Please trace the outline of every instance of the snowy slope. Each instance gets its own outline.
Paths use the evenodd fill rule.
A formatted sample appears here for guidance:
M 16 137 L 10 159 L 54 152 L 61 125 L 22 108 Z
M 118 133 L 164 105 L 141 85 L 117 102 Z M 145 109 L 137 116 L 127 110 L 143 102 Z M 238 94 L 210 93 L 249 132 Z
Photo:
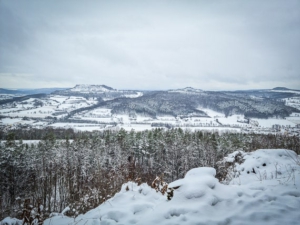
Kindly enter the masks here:
M 299 224 L 300 218 L 300 172 L 299 157 L 291 150 L 272 150 L 258 150 L 252 153 L 236 152 L 225 158 L 224 163 L 230 164 L 228 176 L 232 178 L 228 185 L 222 184 L 215 178 L 216 171 L 212 168 L 196 168 L 189 171 L 184 178 L 169 184 L 169 188 L 178 187 L 174 192 L 174 197 L 169 201 L 162 194 L 157 192 L 146 184 L 138 185 L 130 182 L 123 185 L 120 192 L 100 206 L 74 219 L 63 216 L 54 217 L 45 221 L 45 225 L 64 225 L 71 224 L 82 225 L 139 224 L 204 224 L 252 225 L 257 224 L 266 225 Z M 240 164 L 235 161 L 237 153 L 240 157 Z M 255 173 L 251 172 L 254 168 Z
M 143 96 L 143 92 L 139 91 L 127 90 L 118 90 L 105 85 L 95 85 L 83 84 L 79 84 L 74 87 L 66 90 L 55 92 L 56 95 L 78 96 L 82 95 L 83 96 L 88 95 L 100 97 L 105 101 L 110 100 L 117 98 L 123 97 L 128 98 L 137 98 Z

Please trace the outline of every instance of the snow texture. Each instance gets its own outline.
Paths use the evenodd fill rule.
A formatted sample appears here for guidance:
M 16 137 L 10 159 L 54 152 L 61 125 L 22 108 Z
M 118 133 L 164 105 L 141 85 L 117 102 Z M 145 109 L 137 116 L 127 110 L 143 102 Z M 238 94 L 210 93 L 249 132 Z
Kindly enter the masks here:
M 168 188 L 174 188 L 174 196 L 169 202 L 165 196 L 145 184 L 139 186 L 135 183 L 130 182 L 123 184 L 121 191 L 98 207 L 74 219 L 63 216 L 58 216 L 45 220 L 44 225 L 65 225 L 69 224 L 84 225 L 142 224 L 149 225 L 157 224 L 170 225 L 180 224 L 241 225 L 283 225 L 299 224 L 300 218 L 300 171 L 299 158 L 293 151 L 281 149 L 262 149 L 251 153 L 235 152 L 229 155 L 223 162 L 230 164 L 228 176 L 232 178 L 227 185 L 221 183 L 215 178 L 216 172 L 214 168 L 196 168 L 188 171 L 184 178 L 170 183 Z M 238 153 L 243 159 L 238 162 L 234 160 Z
M 0 220 L 0 225 L 22 225 L 23 221 L 21 220 L 15 219 L 17 218 L 6 217 L 6 218 L 1 221 Z

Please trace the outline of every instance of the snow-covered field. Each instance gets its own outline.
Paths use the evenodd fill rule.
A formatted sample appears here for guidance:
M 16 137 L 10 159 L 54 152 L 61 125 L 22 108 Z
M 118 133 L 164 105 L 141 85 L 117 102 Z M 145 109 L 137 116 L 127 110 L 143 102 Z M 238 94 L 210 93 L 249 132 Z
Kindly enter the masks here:
M 49 127 L 58 128 L 64 128 L 69 129 L 67 128 L 72 128 L 76 130 L 85 130 L 89 131 L 96 130 L 100 130 L 104 128 L 104 126 L 99 124 L 87 123 L 55 123 L 50 125 L 49 126 Z
M 21 118 L 2 118 L 0 122 L 1 125 L 11 126 L 22 125 L 29 125 L 34 126 L 38 128 L 41 128 L 47 126 L 48 123 L 46 122 L 31 120 L 33 119 L 24 120 Z
M 91 106 L 97 104 L 97 99 L 93 97 L 67 96 L 54 95 L 50 95 L 44 98 L 31 98 L 18 102 L 13 102 L 0 105 L 0 124 L 3 128 L 8 129 L 20 128 L 25 125 L 35 128 L 40 128 L 49 126 L 58 127 L 73 128 L 77 130 L 86 131 L 123 128 L 127 130 L 133 129 L 139 131 L 141 130 L 152 129 L 156 127 L 179 127 L 183 129 L 200 130 L 210 130 L 223 132 L 225 130 L 229 130 L 235 132 L 241 132 L 272 133 L 282 130 L 290 135 L 300 135 L 298 131 L 288 131 L 283 129 L 295 128 L 300 122 L 300 113 L 295 113 L 284 119 L 277 119 L 273 118 L 267 119 L 251 119 L 250 124 L 248 124 L 243 115 L 232 115 L 227 117 L 222 113 L 206 108 L 198 108 L 206 113 L 209 117 L 181 116 L 175 117 L 170 115 L 168 116 L 158 116 L 154 118 L 133 113 L 131 114 L 113 114 L 112 109 L 106 108 L 97 108 L 89 110 L 80 111 L 74 114 L 74 110 Z M 286 104 L 300 109 L 300 97 L 284 98 Z M 57 123 L 55 122 L 67 120 L 63 119 L 69 115 L 70 122 L 67 124 Z M 141 96 L 143 92 L 133 92 L 133 96 L 129 93 L 128 97 L 137 97 Z M 108 90 L 106 86 L 92 86 L 100 91 Z M 180 90 L 188 93 L 198 91 L 190 88 Z M 83 124 L 79 125 L 73 122 L 87 122 L 91 122 L 88 124 Z M 88 86 L 77 86 L 77 88 L 88 88 Z M 275 131 L 273 125 L 277 125 Z M 116 123 L 117 126 L 111 125 Z
M 31 98 L 23 101 L 16 104 L 8 104 L 0 106 L 0 114 L 5 116 L 16 117 L 27 117 L 40 118 L 44 118 L 48 116 L 58 116 L 54 114 L 65 112 L 68 112 L 80 108 L 90 106 L 97 103 L 97 101 L 93 99 L 88 99 L 81 97 L 70 96 L 72 97 L 52 95 L 48 98 L 42 99 L 37 99 Z
M 205 108 L 200 108 L 202 107 L 198 108 L 200 110 L 204 112 L 209 116 L 212 118 L 214 118 L 225 117 L 225 114 L 217 112 L 213 110 Z
M 132 124 L 128 125 L 118 125 L 116 129 L 118 129 L 122 128 L 126 130 L 127 131 L 131 131 L 132 129 L 136 131 L 150 130 L 155 128 L 156 127 L 151 127 L 151 125 L 149 124 Z
M 286 119 L 291 122 L 295 124 L 300 124 L 300 116 L 289 116 L 291 117 L 287 117 Z
M 75 218 L 68 218 L 62 214 L 45 220 L 43 225 L 87 225 L 140 224 L 151 225 L 155 224 L 164 225 L 182 224 L 221 225 L 251 225 L 255 224 L 264 225 L 294 225 L 299 224 L 300 218 L 299 210 L 300 206 L 300 158 L 293 151 L 281 149 L 270 149 L 266 150 L 259 150 L 250 153 L 236 152 L 229 155 L 223 162 L 230 166 L 227 178 L 227 184 L 222 184 L 215 178 L 216 172 L 214 168 L 196 168 L 189 171 L 184 178 L 170 183 L 168 187 L 174 189 L 172 199 L 167 201 L 167 196 L 157 192 L 146 184 L 138 185 L 132 182 L 124 183 L 119 193 L 96 208 Z M 239 154 L 241 161 L 235 160 Z
M 273 125 L 293 126 L 297 125 L 295 123 L 287 119 L 253 119 L 259 123 L 259 126 L 268 128 L 272 128 Z
M 0 94 L 0 100 L 5 100 L 10 99 L 15 97 L 19 97 L 23 95 L 17 94 Z
M 296 90 L 273 90 L 271 91 L 276 92 L 289 93 L 293 93 L 300 94 L 300 91 Z
M 32 145 L 30 144 L 36 145 L 42 140 L 22 140 L 22 143 L 25 144 Z M 6 140 L 1 140 L 3 141 L 0 141 L 1 144 L 5 144 L 6 142 Z

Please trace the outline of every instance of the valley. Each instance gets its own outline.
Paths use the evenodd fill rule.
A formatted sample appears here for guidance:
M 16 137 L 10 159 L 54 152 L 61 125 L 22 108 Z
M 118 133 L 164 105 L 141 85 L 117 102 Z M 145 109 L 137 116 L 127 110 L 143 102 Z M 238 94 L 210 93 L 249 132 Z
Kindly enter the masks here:
M 129 131 L 133 129 L 139 131 L 156 128 L 178 128 L 194 130 L 208 130 L 222 132 L 263 133 L 294 135 L 299 136 L 300 124 L 300 91 L 276 88 L 268 90 L 261 90 L 222 92 L 205 91 L 191 88 L 187 88 L 165 91 L 149 91 L 117 90 L 105 85 L 77 85 L 73 88 L 60 90 L 42 94 L 20 95 L 20 92 L 6 94 L 2 93 L 2 99 L 0 103 L 0 126 L 3 131 L 15 129 L 46 128 L 46 127 L 72 129 L 80 131 L 88 131 L 110 129 L 118 130 L 122 128 Z

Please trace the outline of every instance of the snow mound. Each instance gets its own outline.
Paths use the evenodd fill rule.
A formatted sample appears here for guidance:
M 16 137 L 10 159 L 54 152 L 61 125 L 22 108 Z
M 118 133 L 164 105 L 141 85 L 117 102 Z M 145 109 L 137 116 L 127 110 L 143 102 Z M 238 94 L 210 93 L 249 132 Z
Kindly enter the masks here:
M 183 199 L 187 199 L 200 198 L 204 196 L 205 194 L 209 193 L 209 189 L 213 189 L 219 181 L 214 177 L 216 174 L 216 170 L 213 168 L 203 167 L 201 168 L 196 168 L 191 170 L 187 172 L 184 179 L 180 179 L 169 184 L 167 188 L 173 188 L 178 189 L 172 201 L 181 201 L 183 197 Z
M 248 153 L 237 151 L 232 153 L 225 157 L 225 161 L 229 163 L 233 163 L 232 168 L 226 179 L 230 180 L 230 184 L 248 184 L 267 181 L 274 184 L 290 182 L 294 182 L 296 178 L 297 172 L 296 172 L 299 167 L 298 163 L 300 162 L 299 158 L 294 151 L 283 149 L 260 149 L 253 152 Z M 235 162 L 238 155 L 242 158 L 243 163 Z
M 61 217 L 53 218 L 51 223 L 47 219 L 44 224 L 66 225 L 71 224 L 83 225 L 142 224 L 150 225 L 157 224 L 163 225 L 180 224 L 208 224 L 212 225 L 223 224 L 238 225 L 242 224 L 246 225 L 261 224 L 265 225 L 294 224 L 299 224 L 300 218 L 300 167 L 294 159 L 299 159 L 294 152 L 287 150 L 258 150 L 252 153 L 234 152 L 224 160 L 231 165 L 231 171 L 227 174 L 233 176 L 228 185 L 220 183 L 215 177 L 217 171 L 213 168 L 196 168 L 189 171 L 183 178 L 169 184 L 169 190 L 173 190 L 174 197 L 170 200 L 144 183 L 139 186 L 135 183 L 129 182 L 124 184 L 119 193 L 96 208 L 78 217 L 73 221 L 64 222 Z M 265 172 L 267 176 L 262 178 L 258 175 Z M 239 154 L 240 160 L 235 160 Z M 274 170 L 278 174 L 275 178 Z M 254 167 L 255 173 L 251 172 Z
M 6 218 L 1 221 L 0 220 L 0 225 L 22 225 L 23 221 L 21 220 L 15 219 L 17 218 L 6 217 Z

